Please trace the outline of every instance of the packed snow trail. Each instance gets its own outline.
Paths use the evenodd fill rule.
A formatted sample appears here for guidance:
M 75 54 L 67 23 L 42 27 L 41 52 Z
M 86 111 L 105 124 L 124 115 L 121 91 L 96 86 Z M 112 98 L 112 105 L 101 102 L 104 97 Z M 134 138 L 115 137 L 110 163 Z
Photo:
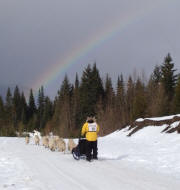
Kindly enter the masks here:
M 98 161 L 88 162 L 84 160 L 77 161 L 73 159 L 72 155 L 68 153 L 66 154 L 58 152 L 53 152 L 41 146 L 35 146 L 32 142 L 28 145 L 25 144 L 24 138 L 0 138 L 0 190 L 60 190 L 58 189 L 67 190 L 110 190 L 108 189 L 115 190 L 119 189 L 126 190 L 179 190 L 180 182 L 179 180 L 168 175 L 163 175 L 162 173 L 154 172 L 138 165 L 138 167 L 131 167 L 131 165 L 127 159 L 128 155 L 123 154 L 115 158 L 115 157 L 102 156 Z

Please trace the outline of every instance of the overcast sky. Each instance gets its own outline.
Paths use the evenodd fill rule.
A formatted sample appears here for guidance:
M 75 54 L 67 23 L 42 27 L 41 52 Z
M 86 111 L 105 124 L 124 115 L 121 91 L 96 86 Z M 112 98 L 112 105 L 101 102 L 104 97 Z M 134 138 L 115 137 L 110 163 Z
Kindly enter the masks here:
M 34 84 L 43 73 L 47 73 L 49 68 L 54 66 L 58 61 L 62 60 L 75 49 L 84 44 L 98 34 L 103 34 L 109 28 L 114 27 L 113 23 L 116 21 L 120 23 L 125 21 L 122 19 L 130 14 L 130 18 L 122 29 L 110 38 L 107 38 L 104 42 L 99 44 L 81 57 L 78 62 L 68 69 L 66 71 L 71 81 L 74 81 L 75 73 L 78 72 L 80 76 L 82 71 L 87 64 L 96 61 L 97 65 L 103 77 L 108 72 L 115 83 L 117 76 L 122 73 L 125 78 L 135 70 L 139 73 L 145 72 L 147 76 L 152 72 L 156 64 L 161 64 L 169 51 L 172 56 L 175 67 L 180 72 L 180 0 L 0 0 L 0 85 L 9 85 L 16 84 L 30 88 L 35 85 Z M 56 80 L 50 83 L 46 90 L 47 95 L 54 96 L 59 88 L 65 73 L 61 73 Z M 101 35 L 97 36 L 101 39 Z

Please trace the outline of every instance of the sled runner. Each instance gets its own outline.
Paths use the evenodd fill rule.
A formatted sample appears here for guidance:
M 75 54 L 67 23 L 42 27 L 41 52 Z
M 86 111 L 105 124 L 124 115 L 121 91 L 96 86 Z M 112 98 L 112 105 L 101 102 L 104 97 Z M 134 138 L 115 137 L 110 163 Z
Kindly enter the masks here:
M 72 154 L 74 158 L 75 159 L 77 160 L 81 159 L 85 159 L 86 157 L 86 139 L 84 138 L 79 138 L 78 145 L 74 148 L 72 150 Z

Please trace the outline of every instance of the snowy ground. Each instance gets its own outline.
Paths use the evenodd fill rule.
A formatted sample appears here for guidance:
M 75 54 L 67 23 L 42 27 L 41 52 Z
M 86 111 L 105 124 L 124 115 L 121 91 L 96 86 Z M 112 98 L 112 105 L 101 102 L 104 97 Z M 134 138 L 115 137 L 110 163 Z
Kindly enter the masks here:
M 147 127 L 130 137 L 126 137 L 127 133 L 125 130 L 114 133 L 102 138 L 99 138 L 98 144 L 99 150 L 99 160 L 90 163 L 83 160 L 75 161 L 70 153 L 65 154 L 57 152 L 52 152 L 41 146 L 35 146 L 32 140 L 29 145 L 25 145 L 25 141 L 24 138 L 0 138 L 0 190 L 69 190 L 115 190 L 119 189 L 126 190 L 174 190 L 179 189 L 180 185 L 180 135 L 176 134 L 170 134 L 160 133 L 166 126 L 160 127 Z

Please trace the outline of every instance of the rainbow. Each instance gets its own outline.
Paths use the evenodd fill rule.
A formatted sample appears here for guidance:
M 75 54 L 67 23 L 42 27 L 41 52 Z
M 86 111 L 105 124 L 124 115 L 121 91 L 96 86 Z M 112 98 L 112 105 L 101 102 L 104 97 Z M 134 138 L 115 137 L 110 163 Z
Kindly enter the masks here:
M 56 64 L 52 67 L 47 69 L 47 72 L 46 72 L 39 76 L 39 77 L 34 83 L 33 89 L 35 93 L 37 92 L 39 88 L 43 85 L 45 88 L 47 87 L 61 75 L 66 73 L 70 67 L 71 67 L 76 64 L 78 64 L 78 61 L 85 56 L 94 49 L 99 47 L 100 46 L 105 42 L 111 39 L 132 24 L 136 23 L 138 21 L 153 10 L 154 7 L 147 7 L 149 8 L 145 10 L 145 9 L 137 11 L 132 11 L 129 15 L 129 12 L 127 15 L 127 13 L 120 17 L 120 18 L 96 33 L 96 35 L 89 37 L 86 41 L 75 48 L 64 57 L 64 59 L 58 60 Z

